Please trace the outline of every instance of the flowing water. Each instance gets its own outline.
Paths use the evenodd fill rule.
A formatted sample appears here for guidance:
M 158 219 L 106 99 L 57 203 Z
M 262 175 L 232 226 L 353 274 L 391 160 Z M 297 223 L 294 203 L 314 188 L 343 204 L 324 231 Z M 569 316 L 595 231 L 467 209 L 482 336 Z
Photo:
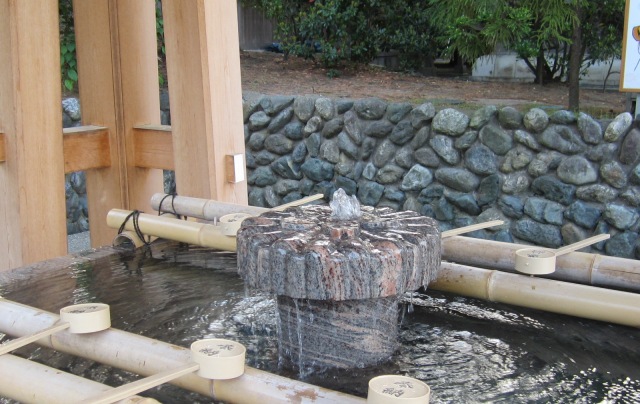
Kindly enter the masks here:
M 436 292 L 414 293 L 403 309 L 399 351 L 388 362 L 375 367 L 306 375 L 304 381 L 365 397 L 369 378 L 382 374 L 402 374 L 424 380 L 432 389 L 431 403 L 471 403 L 494 402 L 517 403 L 640 403 L 640 330 L 492 303 Z M 294 378 L 299 376 L 279 366 L 275 297 L 246 290 L 236 271 L 235 255 L 162 241 L 146 251 L 130 252 L 107 249 L 71 258 L 61 259 L 0 275 L 0 294 L 5 298 L 53 312 L 67 305 L 88 302 L 102 302 L 111 305 L 112 327 L 187 347 L 198 338 L 231 338 L 247 346 L 247 365 Z M 117 385 L 134 378 L 128 373 L 47 349 L 30 346 L 19 350 L 17 354 L 106 384 Z M 205 398 L 168 385 L 144 393 L 165 403 L 210 402 Z

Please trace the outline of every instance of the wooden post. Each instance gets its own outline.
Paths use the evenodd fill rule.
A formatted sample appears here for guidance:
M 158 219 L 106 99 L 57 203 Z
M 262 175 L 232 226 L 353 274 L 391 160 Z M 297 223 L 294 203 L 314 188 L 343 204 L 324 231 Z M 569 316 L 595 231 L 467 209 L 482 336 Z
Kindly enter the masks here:
M 106 227 L 106 215 L 110 209 L 117 208 L 151 211 L 150 200 L 153 193 L 163 191 L 162 170 L 135 167 L 134 127 L 138 125 L 160 125 L 160 115 L 156 32 L 155 23 L 155 0 L 74 0 L 74 10 L 82 119 L 84 124 L 106 127 L 109 131 L 110 167 L 86 171 L 91 242 L 92 246 L 111 244 L 115 231 Z
M 244 140 L 236 0 L 162 0 L 163 9 L 169 92 L 171 104 L 172 131 L 177 190 L 182 195 L 243 204 L 247 204 L 247 180 L 234 183 L 228 182 L 225 169 L 226 155 L 245 155 Z
M 0 0 L 0 109 L 0 132 L 4 132 L 5 162 L 0 164 L 0 271 L 66 254 L 67 249 L 65 209 L 62 122 L 60 105 L 61 89 L 59 34 L 57 2 L 49 1 L 41 2 Z

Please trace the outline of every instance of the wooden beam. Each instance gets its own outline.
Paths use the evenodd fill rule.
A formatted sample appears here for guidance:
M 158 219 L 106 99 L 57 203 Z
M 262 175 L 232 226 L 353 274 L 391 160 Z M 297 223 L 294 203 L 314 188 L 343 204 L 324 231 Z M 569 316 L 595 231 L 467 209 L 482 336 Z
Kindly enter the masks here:
M 137 167 L 162 169 L 167 170 L 174 170 L 174 160 L 172 140 L 171 126 L 167 125 L 146 125 L 134 127 L 135 164 Z
M 110 167 L 111 161 L 109 143 L 109 134 L 107 128 L 96 126 L 80 126 L 82 127 L 67 128 L 63 129 L 64 159 L 65 173 L 101 168 Z
M 6 147 L 5 142 L 6 142 L 4 133 L 0 133 L 0 162 L 2 162 L 6 161 Z
M 151 211 L 150 201 L 152 194 L 163 190 L 162 170 L 135 167 L 135 143 L 134 124 L 160 124 L 160 115 L 155 10 L 155 0 L 73 0 L 76 36 L 80 95 L 83 122 L 106 127 L 109 133 L 110 165 L 106 168 L 87 171 L 87 189 L 92 247 L 110 244 L 116 232 L 106 226 L 105 219 L 109 209 L 118 208 Z
M 67 254 L 65 209 L 63 145 L 61 134 L 62 120 L 60 109 L 61 92 L 60 75 L 59 27 L 57 2 L 41 2 L 0 0 L 0 93 L 0 132 L 4 132 L 3 149 L 5 163 L 0 164 L 0 264 L 0 271 Z
M 231 183 L 226 180 L 226 155 L 245 154 L 237 15 L 237 0 L 162 0 L 172 126 L 175 168 L 177 188 L 182 195 L 242 204 L 248 204 L 247 181 Z

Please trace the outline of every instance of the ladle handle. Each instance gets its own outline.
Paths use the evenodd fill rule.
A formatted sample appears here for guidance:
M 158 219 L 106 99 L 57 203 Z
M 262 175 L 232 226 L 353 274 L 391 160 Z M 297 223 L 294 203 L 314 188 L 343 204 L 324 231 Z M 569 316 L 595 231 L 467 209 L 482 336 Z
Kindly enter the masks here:
M 563 255 L 568 253 L 585 247 L 596 243 L 610 238 L 610 234 L 600 234 L 580 241 L 563 247 L 556 250 L 555 256 Z
M 486 228 L 500 225 L 504 223 L 502 220 L 493 220 L 495 221 L 490 221 L 462 227 L 445 231 L 441 233 L 441 238 L 445 238 L 455 236 L 461 234 L 470 232 Z
M 70 325 L 67 321 L 44 329 L 31 335 L 28 335 L 11 340 L 0 345 L 0 355 L 2 355 L 12 351 L 36 341 L 40 339 L 66 329 L 70 327 Z
M 192 362 L 142 379 L 108 390 L 105 392 L 88 398 L 80 402 L 82 404 L 106 404 L 113 403 L 162 384 L 194 372 L 200 368 L 200 365 Z
M 277 206 L 271 209 L 271 211 L 280 211 L 285 209 L 289 207 L 302 205 L 322 198 L 325 196 L 322 194 L 316 194 L 301 199 Z

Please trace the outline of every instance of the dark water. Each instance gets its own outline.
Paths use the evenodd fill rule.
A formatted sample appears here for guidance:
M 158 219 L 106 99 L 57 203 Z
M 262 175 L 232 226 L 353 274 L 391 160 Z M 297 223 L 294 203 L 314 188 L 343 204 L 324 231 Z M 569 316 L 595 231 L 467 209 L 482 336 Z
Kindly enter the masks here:
M 494 402 L 517 403 L 640 403 L 640 330 L 480 301 L 437 292 L 415 293 L 402 309 L 401 348 L 387 363 L 371 368 L 327 372 L 306 376 L 304 381 L 365 397 L 368 379 L 381 374 L 401 374 L 424 380 L 432 389 L 431 403 L 475 403 Z M 246 290 L 235 270 L 235 256 L 163 241 L 145 253 L 120 251 L 110 255 L 104 253 L 74 258 L 64 269 L 54 270 L 61 262 L 46 264 L 0 276 L 0 295 L 8 299 L 54 312 L 67 305 L 88 302 L 102 302 L 111 305 L 112 325 L 117 328 L 186 347 L 197 339 L 217 337 L 236 340 L 246 345 L 248 365 L 297 379 L 296 374 L 278 366 L 277 325 L 274 299 L 270 296 Z M 31 345 L 16 352 L 20 355 L 106 384 L 117 385 L 133 379 L 128 373 Z M 168 385 L 164 385 L 144 394 L 166 403 L 209 402 L 205 398 Z

